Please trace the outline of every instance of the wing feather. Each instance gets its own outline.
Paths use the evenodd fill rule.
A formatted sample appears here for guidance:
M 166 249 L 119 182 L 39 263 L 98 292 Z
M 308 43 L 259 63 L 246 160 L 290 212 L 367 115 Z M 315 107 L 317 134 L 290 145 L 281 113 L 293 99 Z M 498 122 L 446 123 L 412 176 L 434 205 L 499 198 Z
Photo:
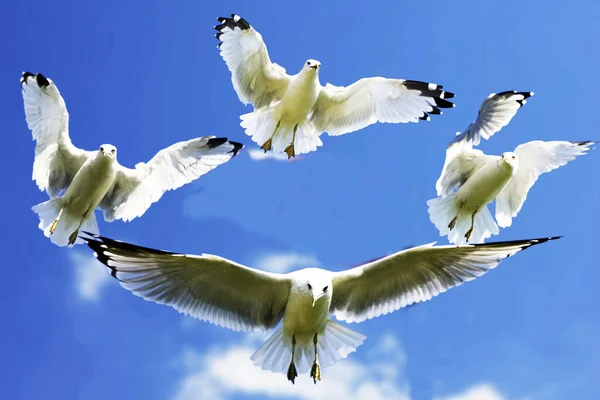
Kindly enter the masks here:
M 68 187 L 77 172 L 83 164 L 93 153 L 75 147 L 70 140 L 68 129 L 69 116 L 64 100 L 54 82 L 41 74 L 33 74 L 29 72 L 22 72 L 21 83 L 25 114 L 28 127 L 32 132 L 33 139 L 36 141 L 35 156 L 32 177 L 41 191 L 46 190 L 50 198 L 55 198 Z
M 114 183 L 98 206 L 104 210 L 105 220 L 110 221 L 117 219 L 128 221 L 140 216 L 167 191 L 176 189 L 195 180 L 236 156 L 243 145 L 236 142 L 231 142 L 224 138 L 216 138 L 212 135 L 177 143 L 158 152 L 149 162 L 136 165 L 135 170 L 119 166 Z
M 412 304 L 426 301 L 450 289 L 484 274 L 495 267 L 504 259 L 532 246 L 557 238 L 547 238 L 455 246 L 433 246 L 433 243 L 404 250 L 376 261 L 345 271 L 335 273 L 333 279 L 332 303 L 330 309 L 337 319 L 349 322 L 359 322 L 389 313 Z
M 207 254 L 199 255 L 187 255 L 163 251 L 134 245 L 91 234 L 92 238 L 84 238 L 99 260 L 110 269 L 112 276 L 119 280 L 123 287 L 146 300 L 168 305 L 182 313 L 216 325 L 238 331 L 253 331 L 262 332 L 276 326 L 283 316 L 289 293 L 291 282 L 285 275 L 260 271 L 246 267 L 224 258 Z
M 472 122 L 463 133 L 458 135 L 453 142 L 467 141 L 475 146 L 479 144 L 482 136 L 486 140 L 499 131 L 510 122 L 517 112 L 527 101 L 526 99 L 534 95 L 534 92 L 505 91 L 497 94 L 494 93 L 490 94 L 480 107 L 476 121 Z
M 361 79 L 347 87 L 339 87 L 329 84 L 322 88 L 318 97 L 312 113 L 311 120 L 317 129 L 330 135 L 340 135 L 358 130 L 377 122 L 392 123 L 400 123 L 417 122 L 421 120 L 429 120 L 429 114 L 438 115 L 442 113 L 440 108 L 452 108 L 454 104 L 445 99 L 454 97 L 453 93 L 441 90 L 443 86 L 425 82 L 377 77 Z
M 221 23 L 214 28 L 219 32 L 215 35 L 221 42 L 219 43 L 220 53 L 232 75 L 232 82 L 239 99 L 245 104 L 251 103 L 256 109 L 266 107 L 281 100 L 289 84 L 290 78 L 283 67 L 271 62 L 266 46 L 260 34 L 245 20 L 239 16 L 232 14 L 231 18 L 223 17 L 217 19 Z
M 596 142 L 588 141 L 580 142 L 558 141 L 532 141 L 520 145 L 514 150 L 518 160 L 518 168 L 516 174 L 503 190 L 496 198 L 496 219 L 500 227 L 509 227 L 512 223 L 512 218 L 517 215 L 526 199 L 528 192 L 540 175 L 551 171 L 565 165 L 580 155 L 586 154 Z

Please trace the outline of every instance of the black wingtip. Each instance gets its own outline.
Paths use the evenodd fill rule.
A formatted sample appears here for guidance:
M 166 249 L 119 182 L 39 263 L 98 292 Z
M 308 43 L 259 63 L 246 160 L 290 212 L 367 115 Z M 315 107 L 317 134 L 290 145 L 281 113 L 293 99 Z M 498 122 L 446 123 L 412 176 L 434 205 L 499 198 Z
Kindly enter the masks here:
M 228 28 L 235 31 L 235 28 L 239 28 L 241 30 L 247 30 L 251 28 L 251 25 L 243 18 L 235 14 L 231 14 L 231 17 L 217 17 L 219 24 L 213 28 L 222 33 L 224 28 Z
M 237 156 L 239 152 L 244 146 L 244 145 L 238 142 L 229 141 L 231 142 L 229 142 L 232 146 L 233 144 L 233 149 L 229 152 L 233 153 L 233 157 Z
M 49 86 L 50 84 L 50 83 L 46 77 L 40 73 L 39 72 L 36 76 L 36 80 L 38 84 L 38 86 L 43 87 Z
M 594 145 L 598 143 L 598 141 L 571 141 L 572 144 L 578 146 L 585 147 Z
M 21 85 L 27 82 L 27 80 L 29 77 L 33 77 L 36 75 L 30 72 L 24 71 L 22 74 L 21 80 L 20 81 Z
M 223 138 L 210 138 L 206 144 L 209 148 L 214 148 L 219 146 L 227 142 L 229 140 L 225 137 L 221 137 Z

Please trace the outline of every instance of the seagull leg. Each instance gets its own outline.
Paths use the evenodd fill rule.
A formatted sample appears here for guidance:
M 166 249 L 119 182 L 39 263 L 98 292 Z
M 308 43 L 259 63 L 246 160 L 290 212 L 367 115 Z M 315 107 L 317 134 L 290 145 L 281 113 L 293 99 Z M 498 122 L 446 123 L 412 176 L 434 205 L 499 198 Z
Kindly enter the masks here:
M 285 148 L 284 152 L 288 155 L 288 159 L 295 157 L 294 145 L 296 133 L 298 127 L 297 123 L 294 127 L 293 132 L 293 136 L 291 144 Z
M 476 213 L 475 211 L 471 216 L 471 225 L 470 229 L 466 232 L 465 237 L 467 241 L 467 243 L 470 239 L 473 232 L 474 226 L 474 220 Z
M 263 149 L 265 153 L 270 150 L 272 149 L 272 140 L 276 133 L 280 127 L 281 121 L 278 121 L 278 122 L 274 131 L 270 138 L 261 146 L 261 149 Z
M 287 376 L 288 380 L 292 382 L 294 385 L 295 381 L 295 378 L 298 376 L 294 361 L 295 351 L 296 340 L 295 335 L 292 335 L 292 356 L 290 364 L 288 369 Z
M 458 216 L 458 215 L 454 217 L 449 224 L 448 227 L 451 230 L 453 230 L 455 226 Z
M 76 242 L 79 231 L 87 215 L 84 215 L 81 219 L 78 226 L 74 232 L 69 236 L 69 240 L 68 245 L 72 245 Z
M 313 379 L 315 385 L 317 381 L 317 380 L 321 380 L 321 369 L 318 361 L 317 346 L 317 333 L 314 334 L 313 340 L 315 356 L 313 366 L 312 364 L 311 373 L 310 375 Z
M 63 209 L 61 208 L 58 215 L 54 221 L 52 223 L 49 228 L 50 235 L 51 234 L 53 234 L 56 229 L 60 219 Z

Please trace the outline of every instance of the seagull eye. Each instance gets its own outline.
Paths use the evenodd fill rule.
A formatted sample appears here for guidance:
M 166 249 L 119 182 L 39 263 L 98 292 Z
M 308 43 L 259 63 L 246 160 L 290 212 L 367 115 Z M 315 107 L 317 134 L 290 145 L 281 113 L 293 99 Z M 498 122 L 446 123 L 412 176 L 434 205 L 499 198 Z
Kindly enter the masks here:
M 513 155 L 512 158 L 513 159 L 517 158 Z
M 112 154 L 115 154 L 116 150 L 113 148 L 111 151 Z
M 103 146 L 101 146 L 100 149 L 101 152 L 105 151 L 104 150 Z
M 308 289 L 311 290 L 312 290 L 312 287 L 310 283 L 307 283 Z
M 327 292 L 328 288 L 328 286 L 326 286 L 323 288 L 323 292 Z

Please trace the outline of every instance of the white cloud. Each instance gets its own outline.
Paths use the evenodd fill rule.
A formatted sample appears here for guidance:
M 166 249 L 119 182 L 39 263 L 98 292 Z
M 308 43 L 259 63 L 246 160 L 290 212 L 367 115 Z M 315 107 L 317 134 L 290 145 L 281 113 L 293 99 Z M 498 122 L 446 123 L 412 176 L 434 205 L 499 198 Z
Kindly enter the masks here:
M 263 370 L 253 365 L 250 357 L 256 349 L 244 343 L 226 348 L 214 348 L 203 354 L 199 354 L 192 350 L 185 350 L 180 361 L 186 373 L 179 384 L 173 400 L 226 400 L 242 394 L 264 397 L 275 397 L 304 400 L 334 399 L 356 400 L 360 399 L 381 400 L 386 399 L 409 400 L 408 387 L 403 378 L 405 356 L 399 347 L 387 356 L 365 364 L 355 361 L 356 354 L 322 371 L 323 380 L 314 385 L 308 374 L 303 374 L 297 378 L 296 384 L 292 385 L 283 374 L 278 374 Z
M 278 153 L 271 151 L 265 153 L 262 149 L 253 148 L 248 150 L 248 154 L 252 160 L 257 161 L 261 161 L 269 159 L 280 161 L 288 161 L 287 155 L 282 153 Z
M 494 386 L 488 383 L 482 383 L 473 386 L 460 393 L 452 395 L 445 397 L 435 397 L 434 400 L 502 400 L 506 399 L 494 388 Z
M 78 296 L 85 301 L 98 301 L 102 289 L 110 279 L 110 275 L 107 271 L 105 266 L 101 263 L 92 255 L 88 253 L 83 253 L 75 251 L 70 251 L 69 255 L 75 268 L 75 283 Z
M 263 270 L 274 272 L 284 273 L 296 268 L 300 268 L 315 267 L 319 265 L 319 261 L 314 256 L 295 253 L 267 253 L 258 257 L 256 263 L 257 267 Z

